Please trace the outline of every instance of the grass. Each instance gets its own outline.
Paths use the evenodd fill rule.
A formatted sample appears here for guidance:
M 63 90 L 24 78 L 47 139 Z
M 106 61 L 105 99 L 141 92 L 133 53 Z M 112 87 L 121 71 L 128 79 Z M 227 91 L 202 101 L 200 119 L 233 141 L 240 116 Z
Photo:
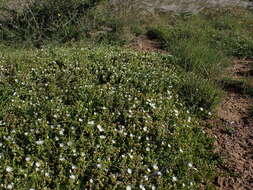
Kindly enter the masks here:
M 211 110 L 220 103 L 223 93 L 220 91 L 216 80 L 221 78 L 225 67 L 229 66 L 229 64 L 234 57 L 239 58 L 246 58 L 251 59 L 253 55 L 253 40 L 251 35 L 250 35 L 253 29 L 253 24 L 251 21 L 253 17 L 252 11 L 236 8 L 237 9 L 214 9 L 206 10 L 201 14 L 190 16 L 180 16 L 168 17 L 166 15 L 164 20 L 161 19 L 160 23 L 147 28 L 147 34 L 149 38 L 158 40 L 162 43 L 162 47 L 174 56 L 174 64 L 181 68 L 183 75 L 180 77 L 185 78 L 186 85 L 182 85 L 181 90 L 179 93 L 183 101 L 185 101 L 189 108 L 195 113 L 201 106 Z M 246 90 L 251 95 L 251 89 L 250 85 Z
M 197 15 L 158 15 L 148 18 L 133 10 L 125 9 L 130 5 L 124 4 L 116 11 L 104 1 L 46 1 L 41 4 L 34 4 L 18 14 L 12 11 L 13 16 L 6 19 L 0 27 L 0 126 L 0 144 L 1 148 L 0 159 L 4 167 L 0 168 L 0 186 L 4 189 L 155 189 L 198 189 L 203 186 L 207 189 L 214 189 L 212 183 L 215 177 L 215 168 L 220 161 L 213 152 L 212 140 L 205 133 L 200 120 L 209 117 L 222 99 L 223 93 L 217 81 L 221 80 L 224 69 L 234 57 L 251 59 L 253 55 L 252 33 L 253 29 L 253 12 L 245 9 L 211 9 Z M 170 53 L 146 53 L 133 51 L 122 47 L 139 35 L 146 35 L 151 39 L 160 41 L 163 49 Z M 229 78 L 226 83 L 232 83 Z M 233 133 L 228 128 L 227 133 Z

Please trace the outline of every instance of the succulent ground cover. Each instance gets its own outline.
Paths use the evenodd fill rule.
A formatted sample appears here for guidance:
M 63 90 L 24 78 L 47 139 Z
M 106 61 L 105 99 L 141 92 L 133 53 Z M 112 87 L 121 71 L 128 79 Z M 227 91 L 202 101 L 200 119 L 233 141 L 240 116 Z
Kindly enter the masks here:
M 171 64 L 172 56 L 158 53 L 138 53 L 120 48 L 107 47 L 93 48 L 70 48 L 48 48 L 37 50 L 2 51 L 0 55 L 0 144 L 1 148 L 0 155 L 0 186 L 4 189 L 137 189 L 197 189 L 203 184 L 208 188 L 213 175 L 212 170 L 215 162 L 210 140 L 199 126 L 198 122 L 189 112 L 179 99 L 176 88 L 181 79 L 176 68 Z
M 121 189 L 213 189 L 213 185 L 217 185 L 221 189 L 244 187 L 250 189 L 252 172 L 247 166 L 251 158 L 250 114 L 252 109 L 252 77 L 251 67 L 253 55 L 253 13 L 251 9 L 232 7 L 206 9 L 195 15 L 184 13 L 175 14 L 159 12 L 149 15 L 135 9 L 130 2 L 118 7 L 113 6 L 106 0 L 37 1 L 22 5 L 23 0 L 4 0 L 0 5 L 0 171 L 0 189 Z M 241 113 L 240 109 L 245 111 L 237 116 L 239 123 L 235 121 L 234 113 Z M 233 69 L 232 76 L 226 74 L 226 68 Z M 219 150 L 217 155 L 213 153 L 213 147 Z M 222 155 L 232 155 L 230 161 Z M 230 149 L 239 145 L 244 149 Z M 236 91 L 236 95 L 230 93 L 231 89 Z M 239 155 L 239 159 L 234 159 L 233 155 Z M 216 142 L 208 137 L 216 137 Z

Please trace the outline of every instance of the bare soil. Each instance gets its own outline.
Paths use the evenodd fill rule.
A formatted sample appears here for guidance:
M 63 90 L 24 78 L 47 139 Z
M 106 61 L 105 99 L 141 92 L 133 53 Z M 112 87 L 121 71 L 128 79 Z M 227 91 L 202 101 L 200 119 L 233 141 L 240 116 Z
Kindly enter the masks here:
M 149 39 L 147 36 L 143 35 L 136 37 L 135 39 L 131 41 L 129 45 L 127 45 L 127 47 L 135 50 L 147 52 L 152 52 L 169 53 L 161 49 L 162 46 L 160 42 L 153 40 Z
M 220 169 L 224 175 L 217 178 L 217 189 L 222 190 L 253 190 L 253 119 L 250 110 L 253 105 L 253 98 L 242 93 L 242 91 L 235 86 L 234 88 L 226 89 L 227 94 L 223 102 L 217 110 L 217 118 L 208 122 L 212 124 L 211 134 L 216 137 L 215 147 L 215 151 L 221 154 L 224 160 L 224 162 Z M 252 72 L 251 61 L 247 60 L 236 60 L 228 70 L 226 76 L 234 80 L 252 76 Z

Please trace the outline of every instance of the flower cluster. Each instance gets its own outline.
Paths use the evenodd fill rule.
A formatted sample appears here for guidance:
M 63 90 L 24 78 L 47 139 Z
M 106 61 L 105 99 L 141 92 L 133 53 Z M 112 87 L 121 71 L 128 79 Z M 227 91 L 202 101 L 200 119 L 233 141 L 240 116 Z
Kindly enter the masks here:
M 180 79 L 174 70 L 172 65 L 168 65 L 170 58 L 160 54 L 147 54 L 108 48 L 88 49 L 62 49 L 39 50 L 29 57 L 24 53 L 19 58 L 17 64 L 10 62 L 9 58 L 2 56 L 0 62 L 0 103 L 1 107 L 0 116 L 0 159 L 2 167 L 0 169 L 0 186 L 4 189 L 140 189 L 196 189 L 202 181 L 198 180 L 207 174 L 206 170 L 209 166 L 206 159 L 208 143 L 204 134 L 198 127 L 196 120 L 189 113 L 181 103 L 173 87 Z M 54 55 L 50 51 L 55 51 Z

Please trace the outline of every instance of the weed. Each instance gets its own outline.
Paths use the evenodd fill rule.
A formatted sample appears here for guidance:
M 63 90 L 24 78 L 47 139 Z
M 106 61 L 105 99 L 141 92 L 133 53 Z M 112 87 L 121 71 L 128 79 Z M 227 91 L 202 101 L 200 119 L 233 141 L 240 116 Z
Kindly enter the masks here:
M 183 100 L 193 113 L 198 113 L 198 115 L 206 116 L 210 115 L 210 111 L 212 111 L 221 101 L 223 96 L 223 92 L 217 88 L 217 86 L 210 81 L 206 79 L 204 79 L 198 76 L 193 73 L 185 75 L 183 75 L 184 79 L 181 83 L 178 84 L 179 91 L 178 92 L 182 100 Z
M 231 136 L 232 135 L 235 133 L 235 128 L 230 127 L 226 127 L 223 131 L 225 133 Z

